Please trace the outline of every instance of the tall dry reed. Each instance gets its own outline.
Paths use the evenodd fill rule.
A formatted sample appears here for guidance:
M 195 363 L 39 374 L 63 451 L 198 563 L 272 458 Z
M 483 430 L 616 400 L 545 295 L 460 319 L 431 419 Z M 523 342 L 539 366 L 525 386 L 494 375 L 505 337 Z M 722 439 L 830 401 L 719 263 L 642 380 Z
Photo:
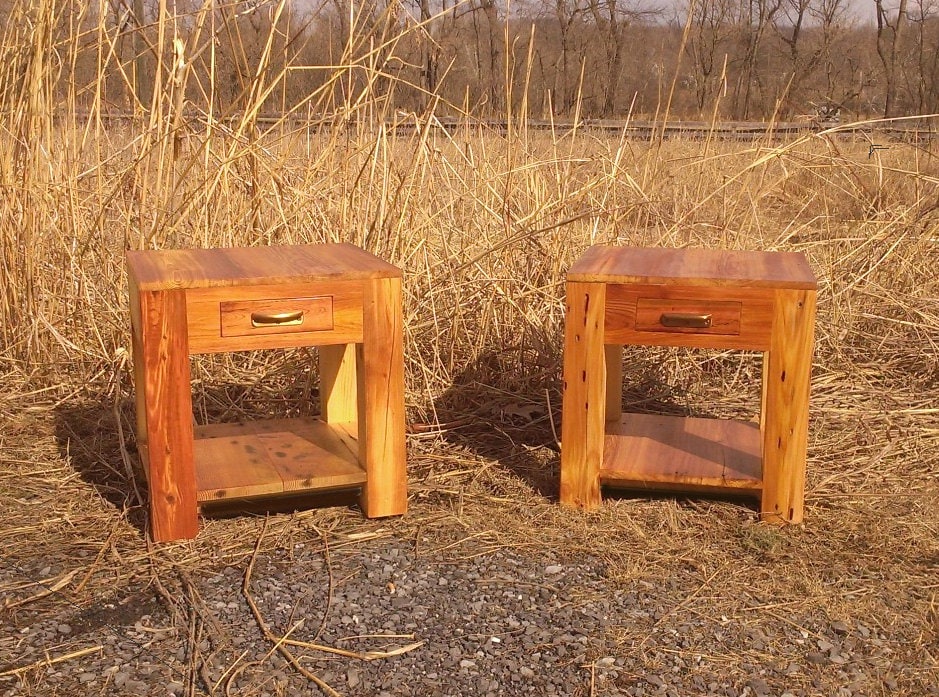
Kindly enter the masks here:
M 402 33 L 354 31 L 341 57 L 307 96 L 292 106 L 281 97 L 290 79 L 313 68 L 295 63 L 273 69 L 283 0 L 266 6 L 273 21 L 251 61 L 237 27 L 238 5 L 205 5 L 186 15 L 174 15 L 162 1 L 154 24 L 132 42 L 112 20 L 105 0 L 92 4 L 20 0 L 6 21 L 0 59 L 0 239 L 2 243 L 0 326 L 5 373 L 38 389 L 66 386 L 65 391 L 120 386 L 113 375 L 129 344 L 123 253 L 128 248 L 248 245 L 345 240 L 364 247 L 406 269 L 409 402 L 427 419 L 434 399 L 463 373 L 519 392 L 553 386 L 558 370 L 564 271 L 589 243 L 805 250 L 822 281 L 818 359 L 827 371 L 849 371 L 876 360 L 891 383 L 935 384 L 937 378 L 939 223 L 935 144 L 894 143 L 871 154 L 868 141 L 839 139 L 838 129 L 788 142 L 665 141 L 661 132 L 651 144 L 595 131 L 582 124 L 534 131 L 525 120 L 525 104 L 507 114 L 508 133 L 477 124 L 467 110 L 430 94 L 426 113 L 401 115 L 391 109 L 388 93 L 396 86 L 383 61 Z M 218 100 L 217 45 L 231 41 L 243 80 L 237 100 L 224 106 Z M 443 113 L 461 118 L 460 127 L 444 129 L 436 117 Z M 115 83 L 127 103 L 114 104 Z M 264 118 L 279 103 L 278 118 Z M 144 67 L 156 76 L 145 85 Z

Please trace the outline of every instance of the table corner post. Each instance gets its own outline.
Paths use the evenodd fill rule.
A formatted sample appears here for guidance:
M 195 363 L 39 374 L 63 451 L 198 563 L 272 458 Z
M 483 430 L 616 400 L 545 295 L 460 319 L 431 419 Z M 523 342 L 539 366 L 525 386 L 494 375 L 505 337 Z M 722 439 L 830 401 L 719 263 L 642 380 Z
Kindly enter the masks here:
M 606 285 L 602 283 L 567 281 L 566 308 L 563 368 L 563 388 L 560 481 L 560 504 L 590 510 L 600 505 L 600 468 L 602 464 L 607 403 L 607 378 L 606 353 L 604 347 L 604 328 Z
M 150 524 L 153 539 L 158 542 L 194 538 L 198 531 L 198 508 L 193 455 L 192 405 L 185 289 L 140 291 L 133 293 L 139 307 L 133 311 L 139 314 L 139 336 L 136 343 L 140 353 L 134 356 L 138 395 L 137 404 L 144 408 L 144 417 L 137 421 L 146 431 L 148 483 L 150 506 Z
M 763 487 L 761 501 L 761 519 L 769 523 L 801 523 L 803 519 L 806 460 L 808 437 L 810 380 L 813 354 L 816 290 L 778 289 L 775 294 L 772 334 L 769 349 L 764 358 L 763 399 Z
M 403 341 L 403 310 L 402 279 L 398 277 L 372 278 L 365 283 L 362 358 L 364 373 L 361 377 L 364 383 L 362 408 L 364 425 L 359 454 L 367 474 L 361 498 L 361 504 L 366 516 L 371 518 L 405 514 L 407 507 L 407 489 Z

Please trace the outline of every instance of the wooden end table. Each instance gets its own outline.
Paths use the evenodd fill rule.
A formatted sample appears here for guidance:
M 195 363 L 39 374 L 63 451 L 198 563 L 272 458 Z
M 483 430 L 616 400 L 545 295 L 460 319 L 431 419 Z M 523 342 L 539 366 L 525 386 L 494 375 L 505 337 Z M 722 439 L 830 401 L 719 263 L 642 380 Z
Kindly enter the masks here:
M 348 243 L 220 249 L 127 252 L 136 392 L 138 449 L 148 479 L 152 536 L 157 541 L 192 538 L 198 533 L 198 504 L 211 501 L 360 487 L 363 512 L 371 518 L 405 513 L 406 490 L 401 270 Z M 319 346 L 321 417 L 193 426 L 189 358 L 192 354 L 303 346 Z
M 590 510 L 600 504 L 600 485 L 666 491 L 748 494 L 761 499 L 761 517 L 768 522 L 802 522 L 808 423 L 808 407 L 817 282 L 803 254 L 795 253 L 593 246 L 572 266 L 567 275 L 567 312 L 565 329 L 560 502 Z M 627 344 L 764 351 L 760 424 L 739 421 L 621 413 L 623 346 Z

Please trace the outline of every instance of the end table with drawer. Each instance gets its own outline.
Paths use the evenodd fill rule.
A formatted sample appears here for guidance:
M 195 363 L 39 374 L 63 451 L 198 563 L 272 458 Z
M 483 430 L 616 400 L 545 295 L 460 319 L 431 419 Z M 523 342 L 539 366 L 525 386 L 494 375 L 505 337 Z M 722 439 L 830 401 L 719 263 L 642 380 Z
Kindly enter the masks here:
M 808 426 L 808 407 L 817 281 L 801 253 L 593 246 L 574 264 L 567 275 L 567 313 L 565 327 L 560 502 L 589 510 L 600 504 L 601 484 L 632 489 L 750 495 L 760 499 L 761 519 L 778 523 L 802 521 Z M 647 345 L 764 351 L 759 424 L 732 420 L 622 413 L 623 345 Z
M 196 536 L 200 503 L 360 487 L 363 512 L 370 517 L 397 515 L 406 511 L 403 345 L 401 270 L 348 243 L 217 249 L 127 251 L 137 414 L 137 443 L 149 486 L 151 532 L 157 542 Z M 193 426 L 189 358 L 193 354 L 295 347 L 318 346 L 320 381 L 321 418 L 280 419 Z

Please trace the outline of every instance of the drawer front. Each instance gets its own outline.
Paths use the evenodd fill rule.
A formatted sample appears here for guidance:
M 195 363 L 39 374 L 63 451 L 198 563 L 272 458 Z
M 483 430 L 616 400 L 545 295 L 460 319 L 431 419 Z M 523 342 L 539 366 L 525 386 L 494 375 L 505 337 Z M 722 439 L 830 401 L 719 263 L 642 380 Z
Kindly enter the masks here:
M 742 303 L 734 301 L 709 301 L 671 300 L 655 298 L 638 298 L 635 319 L 635 327 L 636 331 L 699 334 L 738 335 L 740 331 L 740 319 Z
M 221 337 L 249 336 L 318 331 L 327 331 L 333 329 L 333 296 L 320 296 L 319 297 L 253 300 L 249 301 L 228 301 L 220 303 L 220 317 Z
M 361 343 L 363 338 L 363 316 L 364 284 L 360 281 L 325 281 L 313 284 L 305 283 L 190 289 L 186 291 L 186 304 L 189 352 L 193 354 L 353 343 Z
M 627 344 L 758 350 L 768 350 L 772 330 L 775 290 L 770 288 L 735 288 L 655 285 L 647 284 L 608 284 L 605 289 L 604 342 L 608 344 Z

